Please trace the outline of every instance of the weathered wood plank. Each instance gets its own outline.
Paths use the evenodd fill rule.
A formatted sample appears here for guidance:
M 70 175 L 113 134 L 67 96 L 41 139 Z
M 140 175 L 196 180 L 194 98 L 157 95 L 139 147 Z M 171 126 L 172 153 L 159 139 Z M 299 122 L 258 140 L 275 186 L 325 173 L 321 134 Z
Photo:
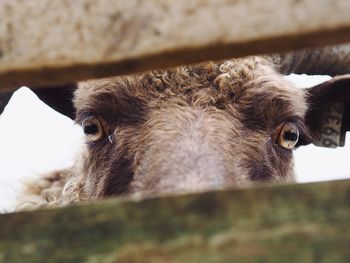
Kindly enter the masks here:
M 1 0 L 0 5 L 0 89 L 24 85 L 43 85 L 65 83 L 77 80 L 129 73 L 160 67 L 166 67 L 205 60 L 248 55 L 266 52 L 274 52 L 350 41 L 350 1 L 346 0 L 283 0 L 250 1 L 244 0 L 179 0 L 175 1 L 153 0 L 133 0 L 123 1 L 99 0 L 63 0 L 59 1 L 43 0 L 39 1 Z
M 0 215 L 0 262 L 164 262 L 326 262 L 350 262 L 350 202 L 350 180 L 298 185 L 268 186 L 257 188 L 214 192 L 183 196 L 129 201 L 115 199 L 81 206 L 4 215 Z

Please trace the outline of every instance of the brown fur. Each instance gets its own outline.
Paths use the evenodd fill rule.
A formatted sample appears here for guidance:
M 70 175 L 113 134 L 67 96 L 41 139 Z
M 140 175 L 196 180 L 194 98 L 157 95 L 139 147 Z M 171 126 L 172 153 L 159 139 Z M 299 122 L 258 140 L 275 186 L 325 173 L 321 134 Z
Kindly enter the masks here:
M 46 182 L 36 189 L 35 195 L 41 195 L 43 203 L 54 204 L 66 204 L 118 195 L 139 194 L 143 196 L 164 193 L 176 193 L 206 190 L 225 187 L 247 185 L 257 181 L 290 182 L 294 180 L 292 151 L 280 147 L 271 138 L 280 124 L 286 121 L 294 122 L 298 126 L 302 137 L 308 137 L 303 119 L 307 108 L 304 91 L 296 88 L 273 69 L 271 65 L 259 56 L 216 63 L 210 62 L 168 70 L 160 70 L 137 75 L 90 81 L 81 83 L 75 95 L 76 120 L 80 125 L 87 116 L 96 115 L 103 124 L 106 135 L 101 141 L 83 144 L 80 156 L 73 167 L 61 177 L 56 175 L 56 181 L 50 177 L 42 179 Z M 113 135 L 113 144 L 108 140 L 107 135 Z M 57 192 L 57 184 L 61 188 Z M 54 188 L 54 182 L 59 181 Z

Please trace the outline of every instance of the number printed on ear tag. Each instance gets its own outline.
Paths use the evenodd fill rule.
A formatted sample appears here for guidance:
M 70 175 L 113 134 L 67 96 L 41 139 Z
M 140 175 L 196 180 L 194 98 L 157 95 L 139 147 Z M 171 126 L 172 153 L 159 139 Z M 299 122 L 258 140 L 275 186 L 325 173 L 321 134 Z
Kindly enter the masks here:
M 343 103 L 333 102 L 331 103 L 327 103 L 321 112 L 322 118 L 321 124 L 319 129 L 316 134 L 316 137 L 313 143 L 317 146 L 325 147 L 330 148 L 334 148 L 338 147 L 340 143 L 341 133 L 341 129 L 343 118 L 344 107 Z

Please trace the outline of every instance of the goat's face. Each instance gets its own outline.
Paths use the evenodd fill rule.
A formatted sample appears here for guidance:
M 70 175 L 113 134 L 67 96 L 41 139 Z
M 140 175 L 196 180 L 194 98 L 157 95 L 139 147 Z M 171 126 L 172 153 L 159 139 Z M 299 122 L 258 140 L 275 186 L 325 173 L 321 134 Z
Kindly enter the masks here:
M 265 62 L 257 57 L 220 63 L 208 63 L 164 71 L 156 71 L 139 75 L 87 82 L 81 83 L 76 93 L 77 122 L 82 125 L 86 134 L 86 143 L 78 169 L 82 190 L 88 199 L 111 195 L 137 193 L 148 194 L 205 190 L 227 186 L 236 186 L 258 181 L 274 181 L 279 182 L 294 181 L 292 150 L 297 143 L 308 138 L 304 122 L 306 107 L 305 96 L 302 90 L 295 88 Z

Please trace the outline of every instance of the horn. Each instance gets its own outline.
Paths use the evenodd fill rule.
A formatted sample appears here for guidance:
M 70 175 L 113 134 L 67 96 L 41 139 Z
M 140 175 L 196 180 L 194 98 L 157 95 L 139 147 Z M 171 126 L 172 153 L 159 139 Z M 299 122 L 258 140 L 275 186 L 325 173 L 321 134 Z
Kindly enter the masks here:
M 350 73 L 350 44 L 345 44 L 336 46 L 313 49 L 302 50 L 280 54 L 276 54 L 266 57 L 269 59 L 276 65 L 276 69 L 281 73 L 286 75 L 291 73 L 315 75 L 328 75 L 332 76 L 345 74 Z

